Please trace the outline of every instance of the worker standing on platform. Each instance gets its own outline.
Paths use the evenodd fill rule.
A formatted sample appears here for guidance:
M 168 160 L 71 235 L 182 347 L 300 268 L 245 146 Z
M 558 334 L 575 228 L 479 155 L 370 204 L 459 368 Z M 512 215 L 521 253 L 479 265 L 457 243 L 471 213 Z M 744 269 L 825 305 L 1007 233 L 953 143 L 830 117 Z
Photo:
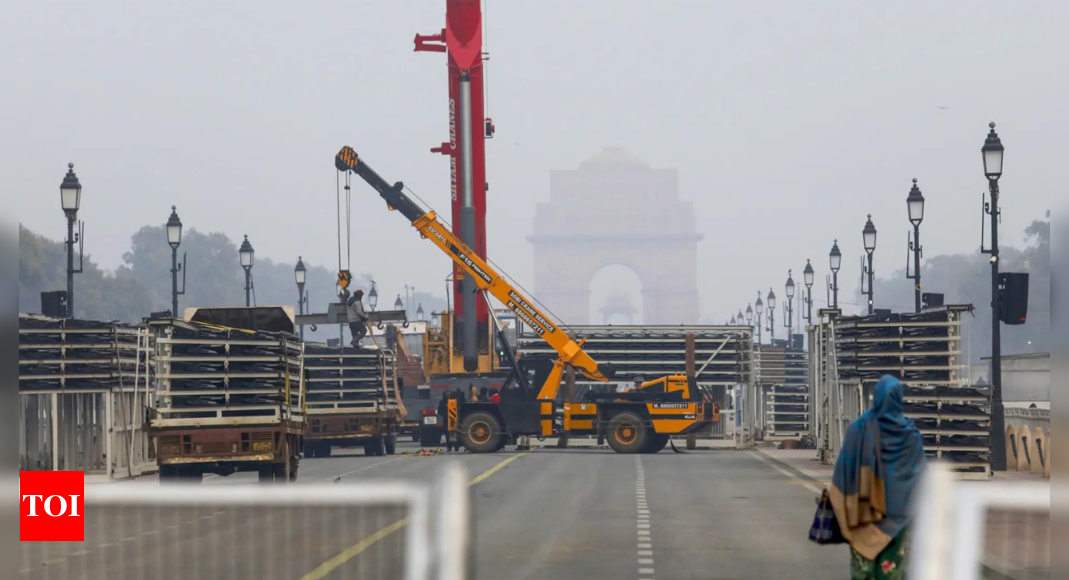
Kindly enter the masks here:
M 363 292 L 362 290 L 357 289 L 353 295 L 348 298 L 346 305 L 346 312 L 352 337 L 351 345 L 355 348 L 359 348 L 360 341 L 367 335 L 369 318 L 362 304 Z

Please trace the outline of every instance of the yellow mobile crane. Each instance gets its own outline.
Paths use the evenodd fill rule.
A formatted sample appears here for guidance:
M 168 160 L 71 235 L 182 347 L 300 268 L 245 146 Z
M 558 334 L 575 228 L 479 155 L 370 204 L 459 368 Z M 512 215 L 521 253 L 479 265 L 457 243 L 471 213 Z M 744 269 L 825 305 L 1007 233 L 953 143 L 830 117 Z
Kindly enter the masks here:
M 565 370 L 570 366 L 589 380 L 608 383 L 615 373 L 610 365 L 600 365 L 582 348 L 586 339 L 577 342 L 485 261 L 477 256 L 442 224 L 433 211 L 425 211 L 405 194 L 403 183 L 389 184 L 361 159 L 351 147 L 344 147 L 335 158 L 336 168 L 342 172 L 353 172 L 375 189 L 391 209 L 400 212 L 417 230 L 449 256 L 473 279 L 484 296 L 491 294 L 512 311 L 559 354 L 537 391 L 529 386 L 528 373 L 519 363 L 505 340 L 501 341 L 514 371 L 499 403 L 468 403 L 450 408 L 448 428 L 457 430 L 464 447 L 474 453 L 488 453 L 502 450 L 510 437 L 529 436 L 538 437 L 592 435 L 603 436 L 617 453 L 655 453 L 667 447 L 671 436 L 689 434 L 720 420 L 718 405 L 703 403 L 696 385 L 691 384 L 686 375 L 670 375 L 644 384 L 625 393 L 593 394 L 583 403 L 565 404 L 559 413 L 556 402 Z M 518 388 L 509 389 L 513 378 Z

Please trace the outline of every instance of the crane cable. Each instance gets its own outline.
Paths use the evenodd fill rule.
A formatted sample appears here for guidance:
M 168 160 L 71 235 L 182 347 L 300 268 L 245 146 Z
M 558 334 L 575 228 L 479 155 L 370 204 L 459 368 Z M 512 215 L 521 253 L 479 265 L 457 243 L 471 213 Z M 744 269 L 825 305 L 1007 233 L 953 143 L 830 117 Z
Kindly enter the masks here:
M 346 270 L 351 271 L 351 252 L 352 248 L 351 235 L 351 224 L 352 220 L 351 201 L 351 174 L 347 171 L 345 188 L 346 196 L 346 249 L 347 253 L 346 266 Z
M 340 173 L 336 172 L 336 204 L 337 226 L 338 252 L 338 271 L 341 272 L 342 268 L 342 246 L 341 223 L 341 196 Z

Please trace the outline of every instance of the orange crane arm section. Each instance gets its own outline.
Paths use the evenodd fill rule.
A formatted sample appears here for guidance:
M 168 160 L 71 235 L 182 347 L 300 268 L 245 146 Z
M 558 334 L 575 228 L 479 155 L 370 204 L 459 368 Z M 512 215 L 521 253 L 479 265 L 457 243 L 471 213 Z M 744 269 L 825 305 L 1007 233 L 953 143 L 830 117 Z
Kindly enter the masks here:
M 610 379 L 599 367 L 598 363 L 574 340 L 505 278 L 458 239 L 437 217 L 434 211 L 424 211 L 403 192 L 403 183 L 390 185 L 373 170 L 349 147 L 344 147 L 337 155 L 335 162 L 338 171 L 351 171 L 362 178 L 383 197 L 390 209 L 401 212 L 420 233 L 450 257 L 467 275 L 472 276 L 480 290 L 486 290 L 514 313 L 558 353 L 559 357 L 554 369 L 539 395 L 540 399 L 547 400 L 556 398 L 564 365 L 570 365 L 590 380 L 606 382 Z

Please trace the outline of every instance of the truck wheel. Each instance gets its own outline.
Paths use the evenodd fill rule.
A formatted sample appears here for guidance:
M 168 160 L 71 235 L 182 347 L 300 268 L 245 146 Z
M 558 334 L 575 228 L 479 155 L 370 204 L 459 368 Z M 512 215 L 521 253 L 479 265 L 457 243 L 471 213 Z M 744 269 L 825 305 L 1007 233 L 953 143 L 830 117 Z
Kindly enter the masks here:
M 500 449 L 501 441 L 505 438 L 501 424 L 497 417 L 489 413 L 481 412 L 475 412 L 465 418 L 460 430 L 460 441 L 469 452 L 476 453 L 493 453 Z
M 318 443 L 314 442 L 306 441 L 303 445 L 304 456 L 309 459 L 313 458 L 317 458 L 319 455 Z
M 381 456 L 385 455 L 385 446 L 382 438 L 376 438 L 365 444 L 365 456 Z
M 643 420 L 635 414 L 630 412 L 621 412 L 612 417 L 607 431 L 607 438 L 609 445 L 615 452 L 623 454 L 637 454 L 646 449 L 650 439 L 650 431 L 644 424 Z
M 272 465 L 273 479 L 274 483 L 278 484 L 282 484 L 286 482 L 288 478 L 286 471 L 286 463 L 278 463 Z
M 665 435 L 653 434 L 649 439 L 649 443 L 647 448 L 642 452 L 648 454 L 654 454 L 658 453 L 667 447 L 670 439 L 670 435 Z
M 322 458 L 328 458 L 332 456 L 332 452 L 333 446 L 329 441 L 325 441 L 320 443 L 317 450 L 317 457 Z
M 275 472 L 273 466 L 267 466 L 258 468 L 258 478 L 260 484 L 270 484 L 274 483 L 274 478 Z
M 296 482 L 298 478 L 298 471 L 300 462 L 299 458 L 292 458 L 290 465 L 289 482 Z
M 158 475 L 161 485 L 172 485 L 179 482 L 178 471 L 178 467 L 171 465 L 160 465 L 159 468 L 159 475 Z
M 385 438 L 384 445 L 384 450 L 387 455 L 395 455 L 397 442 L 396 436 L 390 435 Z

